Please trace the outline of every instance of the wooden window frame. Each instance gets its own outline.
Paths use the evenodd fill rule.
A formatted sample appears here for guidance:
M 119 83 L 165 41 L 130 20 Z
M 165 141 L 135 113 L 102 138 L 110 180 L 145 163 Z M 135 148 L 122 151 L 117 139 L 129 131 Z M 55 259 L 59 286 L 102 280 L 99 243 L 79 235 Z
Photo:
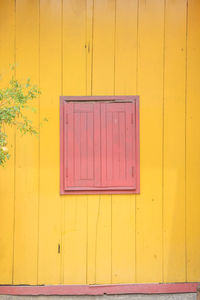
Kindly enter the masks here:
M 75 194 L 136 194 L 140 193 L 140 153 L 139 130 L 139 96 L 134 96 L 128 95 L 130 96 L 60 96 L 60 195 Z M 77 188 L 77 190 L 70 191 L 68 190 L 66 191 L 64 187 L 64 129 L 64 102 L 89 102 L 91 101 L 96 102 L 100 101 L 101 102 L 109 101 L 107 102 L 135 102 L 136 116 L 135 122 L 136 134 L 136 141 L 135 139 L 136 147 L 136 188 L 131 190 L 125 189 L 121 190 L 117 189 L 109 190 L 94 190 Z

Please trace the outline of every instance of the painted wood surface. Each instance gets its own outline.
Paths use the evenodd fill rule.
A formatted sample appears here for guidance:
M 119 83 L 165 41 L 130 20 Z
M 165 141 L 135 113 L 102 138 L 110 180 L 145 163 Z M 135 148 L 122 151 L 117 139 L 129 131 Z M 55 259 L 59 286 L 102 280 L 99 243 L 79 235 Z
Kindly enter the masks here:
M 163 149 L 163 65 L 164 27 L 164 1 L 156 0 L 149 0 L 145 1 L 139 1 L 138 16 L 138 91 L 142 98 L 140 102 L 140 151 L 141 173 L 141 194 L 136 197 L 136 282 L 158 282 L 162 281 L 162 187 L 163 163 L 162 159 Z
M 62 95 L 86 95 L 87 77 L 87 46 L 86 42 L 87 36 L 87 8 L 86 1 L 76 0 L 71 1 L 63 1 L 63 33 L 62 38 L 63 48 L 63 66 L 62 70 L 63 74 L 62 87 Z M 62 234 L 63 238 L 62 251 L 63 260 L 62 269 L 62 283 L 67 284 L 72 284 L 76 282 L 80 284 L 86 284 L 87 280 L 87 221 L 87 196 L 83 195 L 78 196 L 75 195 L 62 198 L 63 204 L 63 219 Z
M 0 243 L 1 254 L 0 257 L 0 264 L 1 280 L 2 284 L 13 284 L 13 254 L 14 246 L 13 239 L 14 241 L 15 199 L 15 148 L 14 146 L 16 141 L 15 134 L 15 130 L 12 128 L 7 128 L 7 133 L 9 137 L 8 146 L 10 151 L 11 157 L 6 167 L 0 169 Z M 1 88 L 6 87 L 10 79 L 13 74 L 10 72 L 9 65 L 13 65 L 15 62 L 15 37 L 16 33 L 15 28 L 15 9 L 14 0 L 8 1 L 0 1 L 0 63 L 1 75 L 0 86 Z
M 200 20 L 197 13 L 200 11 L 200 2 L 192 0 L 188 4 L 188 12 L 187 35 L 187 70 L 186 93 L 186 250 L 187 254 L 186 259 L 186 274 L 188 282 L 200 277 L 200 261 L 198 252 L 199 242 L 198 237 L 200 233 L 199 218 L 198 212 L 200 208 L 199 196 L 198 195 L 199 189 L 198 170 L 200 166 L 200 155 L 199 157 L 200 140 L 198 136 L 198 129 L 200 125 L 199 113 L 200 111 L 200 102 L 196 100 L 199 98 L 200 88 L 198 79 L 200 70 L 200 58 L 199 54 L 200 48 Z
M 139 96 L 100 96 L 90 97 L 84 96 L 66 97 L 61 96 L 60 100 L 60 190 L 61 194 L 100 194 L 100 190 L 102 194 L 139 193 Z M 121 100 L 121 103 L 109 103 L 110 98 L 115 101 Z
M 187 47 L 186 43 L 187 31 L 187 1 L 180 0 L 174 2 L 173 5 L 169 5 L 170 1 L 166 1 L 165 14 L 164 71 L 164 112 L 163 135 L 163 259 L 164 267 L 163 280 L 166 282 L 186 282 L 186 249 L 185 245 L 186 233 L 185 205 L 186 199 L 185 193 L 186 185 L 185 181 L 186 175 L 186 152 L 185 141 L 186 137 L 185 132 L 186 126 L 185 121 L 186 113 L 185 109 L 186 103 L 186 55 Z M 170 264 L 176 266 L 176 268 L 169 268 Z M 177 11 L 179 12 L 177 19 Z
M 165 294 L 188 293 L 197 293 L 197 300 L 199 300 L 198 283 L 160 283 L 162 284 L 156 283 L 151 284 L 147 283 L 148 284 L 128 284 L 96 285 L 58 285 L 36 286 L 12 286 L 8 285 L 0 286 L 0 291 L 1 295 L 34 295 L 32 296 L 41 295 L 77 295 L 90 295 L 95 296 L 99 295 L 134 294 Z
M 11 158 L 6 167 L 0 169 L 0 284 L 106 284 L 158 282 L 189 282 L 200 281 L 200 230 L 199 205 L 200 135 L 199 130 L 200 98 L 200 23 L 199 19 L 200 9 L 199 0 L 66 0 L 35 0 L 31 1 L 15 0 L 1 0 L 0 5 L 0 87 L 5 86 L 10 77 L 9 64 L 17 63 L 16 76 L 24 81 L 29 77 L 42 88 L 42 95 L 35 105 L 38 109 L 38 113 L 31 116 L 40 129 L 40 139 L 19 136 L 13 129 L 9 129 L 9 147 L 11 151 Z M 141 194 L 137 195 L 59 195 L 59 96 L 64 95 L 131 95 L 140 94 Z M 48 122 L 40 126 L 44 117 L 48 118 Z
M 61 0 L 56 1 L 50 0 L 41 0 L 40 3 L 39 35 L 40 39 L 39 56 L 39 67 L 40 71 L 39 78 L 40 87 L 43 92 L 40 98 L 40 106 L 39 110 L 41 123 L 45 117 L 48 119 L 48 126 L 44 125 L 40 127 L 40 136 L 39 143 L 40 159 L 39 187 L 38 210 L 38 265 L 37 269 L 38 273 L 38 284 L 59 283 L 61 279 L 61 255 L 58 250 L 61 245 L 61 232 L 62 222 L 61 199 L 58 192 L 59 188 L 59 108 L 57 105 L 57 100 L 62 91 L 62 61 L 61 52 L 62 30 L 61 26 L 62 16 L 62 5 Z
M 30 136 L 26 136 L 21 139 L 21 134 L 16 131 L 15 158 L 15 200 L 14 223 L 14 235 L 13 264 L 13 284 L 19 284 L 23 283 L 28 284 L 37 284 L 37 261 L 38 239 L 38 220 L 39 174 L 39 147 L 38 138 L 34 139 Z M 20 80 L 25 80 L 24 75 L 27 74 L 35 84 L 39 85 L 39 29 L 38 25 L 39 21 L 39 5 L 37 1 L 30 3 L 22 1 L 16 1 L 16 14 L 15 18 L 16 22 L 15 59 L 18 66 L 16 69 L 16 77 Z M 38 101 L 34 101 L 34 107 L 37 109 L 37 113 L 32 112 L 28 112 L 28 116 L 33 120 L 33 124 L 38 128 L 39 122 Z

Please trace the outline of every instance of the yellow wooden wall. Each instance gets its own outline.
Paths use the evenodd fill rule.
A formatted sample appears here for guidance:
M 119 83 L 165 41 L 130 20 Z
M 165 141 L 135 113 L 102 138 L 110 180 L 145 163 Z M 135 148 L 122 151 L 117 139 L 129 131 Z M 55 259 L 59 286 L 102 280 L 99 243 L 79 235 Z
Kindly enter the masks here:
M 0 60 L 1 86 L 5 86 L 10 77 L 9 64 L 17 64 L 16 75 L 21 81 L 31 76 L 32 81 L 41 87 L 42 95 L 35 103 L 38 113 L 29 115 L 40 128 L 40 138 L 22 137 L 13 129 L 8 129 L 11 158 L 6 167 L 0 169 L 0 284 L 90 284 L 150 282 L 183 282 L 200 281 L 200 78 L 200 0 L 14 0 L 0 0 Z M 141 190 L 140 195 L 88 195 L 59 196 L 59 95 L 119 95 L 140 95 Z M 44 117 L 48 118 L 48 123 L 40 124 Z

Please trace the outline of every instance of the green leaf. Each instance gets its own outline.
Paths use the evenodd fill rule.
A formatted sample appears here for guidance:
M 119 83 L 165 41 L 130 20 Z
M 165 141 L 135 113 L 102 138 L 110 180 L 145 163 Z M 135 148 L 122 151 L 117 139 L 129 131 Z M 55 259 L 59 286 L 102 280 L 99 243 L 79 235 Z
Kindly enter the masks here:
M 40 89 L 36 85 L 32 85 L 29 77 L 25 83 L 18 80 L 13 75 L 9 82 L 8 87 L 0 89 L 0 165 L 4 166 L 7 160 L 11 155 L 5 151 L 5 146 L 7 145 L 7 141 L 8 137 L 4 131 L 5 125 L 15 126 L 18 131 L 22 133 L 22 135 L 27 134 L 38 136 L 39 135 L 38 128 L 35 128 L 33 124 L 31 119 L 27 116 L 26 111 L 29 110 L 36 113 L 36 108 L 29 104 L 33 99 L 37 99 L 41 93 Z M 16 69 L 16 65 L 10 65 L 11 70 L 13 71 Z M 43 121 L 48 121 L 45 117 Z

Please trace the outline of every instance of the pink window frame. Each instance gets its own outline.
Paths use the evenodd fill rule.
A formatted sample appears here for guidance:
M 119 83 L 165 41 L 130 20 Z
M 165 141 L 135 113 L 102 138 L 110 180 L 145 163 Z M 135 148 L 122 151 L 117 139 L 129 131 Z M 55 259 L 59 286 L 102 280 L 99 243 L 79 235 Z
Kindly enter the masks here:
M 75 194 L 136 194 L 140 193 L 140 153 L 139 130 L 139 96 L 134 96 L 128 95 L 130 96 L 60 96 L 60 195 Z M 98 190 L 93 190 L 88 188 L 87 190 L 81 189 L 82 188 L 76 190 L 70 191 L 66 191 L 64 188 L 64 131 L 64 103 L 70 101 L 113 101 L 119 100 L 117 101 L 135 101 L 136 105 L 136 189 L 128 190 L 125 189 L 121 190 L 114 189 L 112 190 Z

